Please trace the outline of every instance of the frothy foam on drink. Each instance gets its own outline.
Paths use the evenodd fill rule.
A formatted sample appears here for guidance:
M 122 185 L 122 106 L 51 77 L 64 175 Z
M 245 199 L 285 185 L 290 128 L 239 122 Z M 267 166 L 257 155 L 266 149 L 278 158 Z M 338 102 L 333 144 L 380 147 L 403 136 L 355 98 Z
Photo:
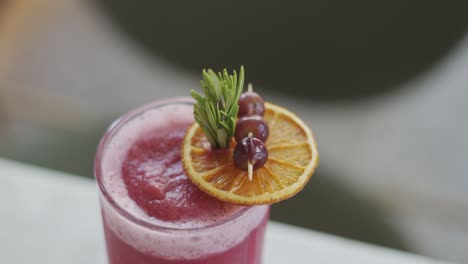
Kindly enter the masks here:
M 136 203 L 129 195 L 122 173 L 122 165 L 125 161 L 129 152 L 136 143 L 150 132 L 154 132 L 169 127 L 178 127 L 193 123 L 193 105 L 175 104 L 171 104 L 146 111 L 129 120 L 115 131 L 106 147 L 102 156 L 102 178 L 105 188 L 117 205 L 133 218 L 141 224 L 130 221 L 118 213 L 106 200 L 102 199 L 103 214 L 109 227 L 124 241 L 139 251 L 156 256 L 171 259 L 191 259 L 227 250 L 244 240 L 247 236 L 261 221 L 268 210 L 267 206 L 259 206 L 245 210 L 241 207 L 229 205 L 226 210 L 217 211 L 212 214 L 203 214 L 176 221 L 165 221 L 151 216 Z M 142 225 L 152 226 L 156 230 L 152 230 Z M 233 216 L 233 220 L 225 221 Z

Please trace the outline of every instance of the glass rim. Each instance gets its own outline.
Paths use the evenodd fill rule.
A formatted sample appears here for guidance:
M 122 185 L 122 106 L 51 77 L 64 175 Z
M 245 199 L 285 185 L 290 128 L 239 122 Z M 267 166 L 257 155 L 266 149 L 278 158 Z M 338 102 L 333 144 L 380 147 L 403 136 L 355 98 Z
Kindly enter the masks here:
M 227 218 L 212 224 L 205 226 L 199 227 L 185 228 L 169 227 L 152 223 L 136 217 L 122 207 L 115 201 L 107 190 L 103 180 L 104 173 L 102 170 L 102 159 L 107 145 L 111 142 L 114 135 L 128 122 L 136 118 L 141 114 L 149 110 L 169 105 L 179 104 L 186 105 L 193 105 L 195 101 L 189 97 L 175 97 L 173 98 L 156 100 L 143 105 L 127 112 L 112 122 L 103 135 L 98 145 L 94 160 L 94 175 L 101 193 L 104 198 L 116 212 L 127 220 L 138 225 L 152 230 L 166 232 L 184 232 L 197 231 L 216 228 L 234 220 L 244 215 L 256 206 L 247 206 Z

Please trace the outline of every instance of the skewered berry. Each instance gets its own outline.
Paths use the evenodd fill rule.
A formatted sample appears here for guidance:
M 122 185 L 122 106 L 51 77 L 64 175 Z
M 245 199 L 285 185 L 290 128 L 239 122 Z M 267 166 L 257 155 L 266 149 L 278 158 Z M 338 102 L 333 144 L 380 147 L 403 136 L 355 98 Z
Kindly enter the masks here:
M 248 170 L 248 162 L 252 165 L 254 170 L 262 167 L 266 162 L 268 158 L 268 152 L 264 144 L 259 139 L 251 137 L 246 137 L 241 140 L 235 147 L 233 157 L 235 166 L 243 170 Z
M 238 101 L 239 105 L 238 117 L 257 115 L 259 116 L 263 116 L 265 110 L 265 106 L 263 98 L 258 94 L 252 91 L 248 91 L 243 93 L 240 97 L 239 102 Z
M 244 138 L 249 136 L 251 132 L 253 137 L 258 139 L 263 142 L 266 142 L 269 134 L 269 130 L 268 126 L 264 120 L 259 116 L 247 116 L 239 119 L 236 124 L 235 133 L 235 138 L 236 142 L 240 142 Z

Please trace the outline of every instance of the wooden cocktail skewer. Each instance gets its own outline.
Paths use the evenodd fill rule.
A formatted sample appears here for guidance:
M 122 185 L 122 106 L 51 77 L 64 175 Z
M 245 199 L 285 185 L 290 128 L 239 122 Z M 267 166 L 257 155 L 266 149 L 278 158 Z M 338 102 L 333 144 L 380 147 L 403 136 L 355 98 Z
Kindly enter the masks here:
M 249 160 L 247 165 L 248 171 L 248 177 L 249 181 L 252 181 L 253 175 L 253 166 Z M 249 138 L 252 138 L 253 137 L 253 133 L 251 132 L 249 132 L 248 135 Z M 251 84 L 249 84 L 249 89 L 251 88 Z

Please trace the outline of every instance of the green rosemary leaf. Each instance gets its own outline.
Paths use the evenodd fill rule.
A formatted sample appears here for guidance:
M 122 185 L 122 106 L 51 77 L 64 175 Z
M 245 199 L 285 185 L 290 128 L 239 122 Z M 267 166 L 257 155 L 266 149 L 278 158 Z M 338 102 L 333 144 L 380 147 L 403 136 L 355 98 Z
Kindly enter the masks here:
M 226 130 L 222 129 L 218 129 L 217 131 L 217 135 L 218 143 L 220 144 L 220 148 L 227 148 L 229 145 L 230 138 L 228 136 Z
M 199 93 L 192 89 L 190 92 L 191 96 L 199 103 L 203 103 L 204 99 L 203 99 L 202 95 L 199 94 Z
M 229 131 L 230 130 L 230 126 L 227 124 L 223 122 L 220 123 L 223 128 L 225 128 L 226 131 Z
M 236 71 L 231 74 L 225 69 L 221 72 L 216 73 L 210 69 L 202 71 L 202 80 L 199 82 L 204 95 L 202 95 L 192 89 L 190 93 L 196 102 L 194 108 L 194 116 L 195 120 L 204 131 L 211 145 L 215 148 L 228 148 L 235 131 L 235 122 L 238 111 L 238 101 L 243 90 L 244 80 L 244 69 L 242 65 L 238 75 Z

